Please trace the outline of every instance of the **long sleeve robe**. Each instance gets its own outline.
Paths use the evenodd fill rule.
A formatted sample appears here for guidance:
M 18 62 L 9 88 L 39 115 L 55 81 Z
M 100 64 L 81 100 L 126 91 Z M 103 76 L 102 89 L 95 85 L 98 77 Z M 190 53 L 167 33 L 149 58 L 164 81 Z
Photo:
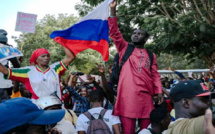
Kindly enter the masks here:
M 150 62 L 151 62 L 146 49 L 135 48 L 133 52 L 123 66 L 120 75 L 119 79 L 117 92 L 118 92 L 117 100 L 114 109 L 113 114 L 118 116 L 122 116 L 130 118 L 149 118 L 150 112 L 154 109 L 152 96 L 159 93 L 162 93 L 161 81 L 160 80 L 160 75 L 157 70 L 157 65 L 156 56 L 157 55 L 153 54 L 154 57 L 152 65 L 150 70 Z M 113 17 L 108 19 L 110 33 L 109 33 L 115 44 L 120 57 L 119 60 L 121 60 L 126 50 L 128 43 L 124 39 L 121 34 L 118 27 L 117 21 L 117 17 Z

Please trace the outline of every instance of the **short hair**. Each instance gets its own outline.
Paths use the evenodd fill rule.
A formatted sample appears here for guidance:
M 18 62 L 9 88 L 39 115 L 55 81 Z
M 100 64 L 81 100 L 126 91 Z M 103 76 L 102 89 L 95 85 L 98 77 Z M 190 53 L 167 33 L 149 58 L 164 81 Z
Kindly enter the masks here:
M 150 36 L 150 34 L 146 31 L 142 29 L 139 30 L 142 30 L 144 32 L 144 36 L 148 39 Z
M 150 116 L 150 122 L 153 124 L 157 124 L 161 123 L 161 121 L 167 117 L 167 113 L 168 113 L 167 109 L 161 108 L 155 108 L 155 109 L 151 111 Z
M 167 103 L 163 102 L 162 104 L 158 105 L 156 103 L 155 107 L 156 108 L 152 110 L 150 114 L 150 122 L 153 124 L 159 124 L 162 120 L 166 118 L 168 113 L 167 107 Z
M 98 90 L 94 90 L 89 93 L 89 98 L 90 102 L 102 102 L 104 99 L 104 92 L 100 90 L 96 89 Z

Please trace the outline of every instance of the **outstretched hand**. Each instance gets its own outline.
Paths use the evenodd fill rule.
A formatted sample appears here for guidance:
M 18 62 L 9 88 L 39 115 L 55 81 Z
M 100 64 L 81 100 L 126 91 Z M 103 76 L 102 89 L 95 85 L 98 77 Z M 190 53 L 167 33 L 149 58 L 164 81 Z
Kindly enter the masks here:
M 204 128 L 204 134 L 214 134 L 215 130 L 215 128 L 212 123 L 212 117 L 213 119 L 212 111 L 209 109 L 207 109 L 205 113 L 204 120 L 204 126 L 203 124 Z
M 112 74 L 112 69 L 113 65 L 109 65 L 108 70 L 109 74 Z
M 72 82 L 75 82 L 73 83 L 77 82 L 77 74 L 73 74 L 75 75 L 71 75 L 72 79 Z
M 77 74 L 72 75 L 72 73 L 69 78 L 69 80 L 67 84 L 69 85 L 67 86 L 72 86 L 73 84 L 77 82 Z
M 91 84 L 92 83 L 95 81 L 95 77 L 92 77 L 92 76 L 88 74 L 87 77 L 87 78 Z
M 116 8 L 117 4 L 117 0 L 113 0 L 110 4 L 110 8 Z
M 98 68 L 99 73 L 104 74 L 105 73 L 105 69 L 104 64 L 101 64 L 101 65 L 97 63 L 96 64 Z

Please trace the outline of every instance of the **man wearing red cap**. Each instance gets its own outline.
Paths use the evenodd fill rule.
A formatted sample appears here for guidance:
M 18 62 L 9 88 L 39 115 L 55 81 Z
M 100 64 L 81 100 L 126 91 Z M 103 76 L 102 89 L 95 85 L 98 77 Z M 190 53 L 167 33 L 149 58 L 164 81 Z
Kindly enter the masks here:
M 32 96 L 32 99 L 38 99 L 39 97 L 48 96 L 51 94 L 56 93 L 60 98 L 61 96 L 59 78 L 67 69 L 67 66 L 71 63 L 74 58 L 74 56 L 72 52 L 68 49 L 64 47 L 63 48 L 67 57 L 63 60 L 59 62 L 57 62 L 49 66 L 50 59 L 50 55 L 48 51 L 46 49 L 42 48 L 38 49 L 33 52 L 31 57 L 30 60 L 30 64 L 33 66 L 22 67 L 24 68 L 14 69 L 10 68 L 8 69 L 1 64 L 0 65 L 0 72 L 2 72 L 5 76 L 5 78 L 21 82 L 25 85 L 26 89 L 31 92 Z

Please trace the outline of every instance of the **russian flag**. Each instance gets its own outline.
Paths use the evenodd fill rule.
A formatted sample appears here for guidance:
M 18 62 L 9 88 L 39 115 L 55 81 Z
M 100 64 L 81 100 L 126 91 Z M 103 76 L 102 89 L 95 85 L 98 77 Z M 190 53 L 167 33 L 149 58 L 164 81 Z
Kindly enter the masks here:
M 75 24 L 66 30 L 55 31 L 49 36 L 55 41 L 60 44 L 71 50 L 74 54 L 75 55 L 82 51 L 90 48 L 99 52 L 103 57 L 103 61 L 108 61 L 109 53 L 109 39 L 108 41 L 109 31 L 108 22 L 107 20 L 109 16 L 109 4 L 114 0 L 106 0 L 98 6 L 91 12 L 80 20 Z

